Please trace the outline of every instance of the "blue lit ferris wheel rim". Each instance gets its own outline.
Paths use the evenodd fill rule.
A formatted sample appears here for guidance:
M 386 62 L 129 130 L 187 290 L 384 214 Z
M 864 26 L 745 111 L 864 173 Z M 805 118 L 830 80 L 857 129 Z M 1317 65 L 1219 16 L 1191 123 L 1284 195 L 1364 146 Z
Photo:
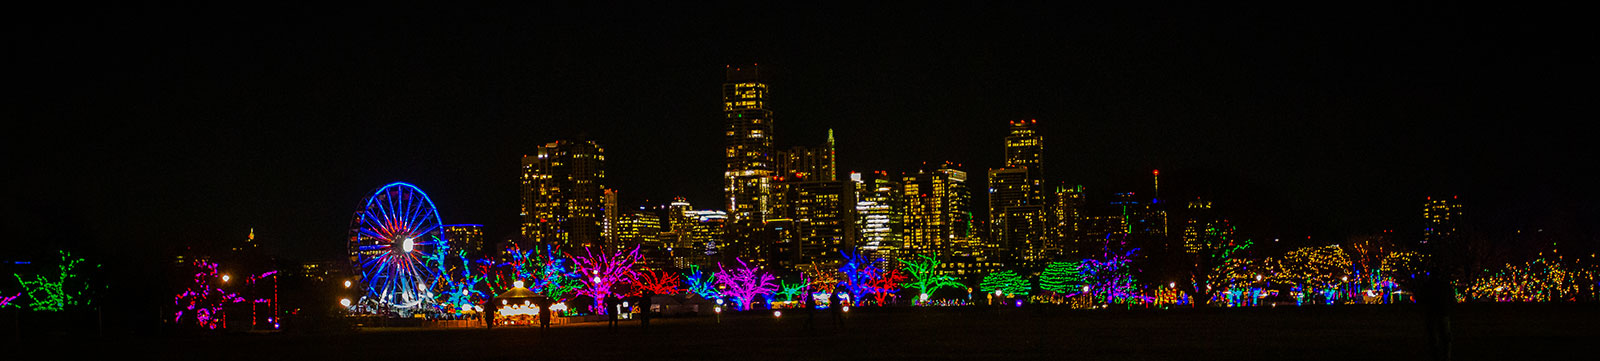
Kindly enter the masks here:
M 442 226 L 436 207 L 426 193 L 412 184 L 401 182 L 395 182 L 379 188 L 365 199 L 362 211 L 356 213 L 358 227 L 352 231 L 358 236 L 368 237 L 381 241 L 385 247 L 396 245 L 408 238 L 414 239 L 417 244 L 431 244 L 437 240 L 424 239 L 428 234 L 439 234 Z
M 420 256 L 436 245 L 443 244 L 442 224 L 434 203 L 420 188 L 405 182 L 395 182 L 379 188 L 363 200 L 361 209 L 357 211 L 352 222 L 350 250 L 356 268 L 361 271 L 361 282 L 367 286 L 367 298 L 386 305 L 403 308 L 415 307 L 433 299 L 431 286 L 438 277 Z M 411 247 L 404 247 L 409 240 Z

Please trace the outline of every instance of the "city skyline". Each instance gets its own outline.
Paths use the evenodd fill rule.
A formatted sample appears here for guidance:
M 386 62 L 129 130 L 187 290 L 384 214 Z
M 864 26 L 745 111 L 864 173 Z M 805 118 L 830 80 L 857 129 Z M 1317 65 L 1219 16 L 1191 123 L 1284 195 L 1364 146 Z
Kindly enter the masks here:
M 1483 84 L 1455 79 L 1455 70 L 1572 61 L 1574 55 L 1554 52 L 1529 59 L 1473 55 L 1454 65 L 1437 56 L 1403 53 L 1412 39 L 1451 50 L 1488 29 L 1462 25 L 1466 35 L 1437 34 L 1408 27 L 1392 37 L 1336 24 L 1336 14 L 1305 16 L 1306 25 L 1239 14 L 1240 24 L 1220 27 L 1174 9 L 1153 13 L 1181 31 L 1144 28 L 1137 15 L 1048 13 L 1023 18 L 1111 23 L 1127 20 L 1114 34 L 1051 32 L 1029 43 L 1013 39 L 1037 27 L 1025 24 L 986 29 L 1017 11 L 988 15 L 972 25 L 940 30 L 912 18 L 891 21 L 950 42 L 919 41 L 906 32 L 884 33 L 907 50 L 890 54 L 863 54 L 877 42 L 855 37 L 803 51 L 835 34 L 887 25 L 859 25 L 828 31 L 829 21 L 784 20 L 798 29 L 719 37 L 710 45 L 692 39 L 710 30 L 688 26 L 633 40 L 629 55 L 673 54 L 649 58 L 607 59 L 596 43 L 634 37 L 646 24 L 607 32 L 556 20 L 517 29 L 571 55 L 552 58 L 533 51 L 485 50 L 486 29 L 417 28 L 418 39 L 354 32 L 307 44 L 292 41 L 323 28 L 358 29 L 329 15 L 271 37 L 247 26 L 224 26 L 211 37 L 262 36 L 254 43 L 135 41 L 102 30 L 74 29 L 50 34 L 115 49 L 151 49 L 153 56 L 130 62 L 112 62 L 93 49 L 69 49 L 36 60 L 43 74 L 66 74 L 67 83 L 25 82 L 42 90 L 23 98 L 20 117 L 86 122 L 95 119 L 131 119 L 86 133 L 41 120 L 24 126 L 38 141 L 81 146 L 51 151 L 29 146 L 18 155 L 22 177 L 6 212 L 30 240 L 85 249 L 125 243 L 141 258 L 157 258 L 185 245 L 226 243 L 252 227 L 266 246 L 295 259 L 335 255 L 360 198 L 380 185 L 404 180 L 430 191 L 445 223 L 482 224 L 490 242 L 516 233 L 516 158 L 548 142 L 586 137 L 607 148 L 607 168 L 624 205 L 663 204 L 680 195 L 702 208 L 720 208 L 718 91 L 724 65 L 758 63 L 772 76 L 776 149 L 819 143 L 831 128 L 838 138 L 837 172 L 912 172 L 926 163 L 957 162 L 979 188 L 988 169 L 1001 167 L 1005 121 L 1037 118 L 1046 141 L 1047 192 L 1059 186 L 1087 185 L 1089 205 L 1105 204 L 1117 192 L 1141 192 L 1151 169 L 1163 170 L 1163 194 L 1190 188 L 1229 213 L 1240 235 L 1312 236 L 1330 241 L 1388 229 L 1411 232 L 1424 197 L 1459 195 L 1493 232 L 1568 223 L 1581 238 L 1594 230 L 1575 221 L 1594 215 L 1593 190 L 1577 183 L 1593 164 L 1584 162 L 1574 134 L 1557 132 L 1559 109 L 1539 109 L 1547 94 L 1515 96 L 1504 86 L 1547 81 L 1494 78 Z M 1250 49 L 1212 40 L 1280 27 L 1305 38 L 1353 39 L 1304 44 L 1280 38 Z M 118 180 L 106 188 L 67 165 L 102 158 L 102 175 Z M 372 44 L 310 59 L 296 56 L 349 43 Z M 1515 108 L 1519 131 L 1481 125 L 1511 116 Z M 569 38 L 538 37 L 554 29 L 590 29 Z M 1411 19 L 1391 16 L 1370 19 L 1383 24 L 1410 25 Z M 1479 105 L 1490 94 L 1505 97 L 1505 108 Z M 420 64 L 448 70 L 434 74 L 410 70 Z M 73 58 L 64 65 L 47 66 L 51 56 Z M 1373 58 L 1376 51 L 1402 51 L 1393 58 Z M 141 31 L 157 35 L 178 30 L 157 27 Z M 55 45 L 26 43 L 23 48 L 54 49 Z M 1317 60 L 1305 52 L 1325 52 L 1331 59 Z M 1229 63 L 1253 64 L 1252 68 L 1217 67 Z M 230 66 L 190 67 L 200 61 Z

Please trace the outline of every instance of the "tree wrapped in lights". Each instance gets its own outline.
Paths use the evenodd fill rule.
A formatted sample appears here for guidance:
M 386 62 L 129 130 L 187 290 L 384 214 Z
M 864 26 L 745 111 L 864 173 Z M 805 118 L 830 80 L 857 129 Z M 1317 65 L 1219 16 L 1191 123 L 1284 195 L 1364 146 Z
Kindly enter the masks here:
M 581 275 L 579 279 L 583 286 L 577 293 L 591 297 L 596 301 L 590 308 L 597 314 L 606 314 L 606 307 L 601 301 L 608 297 L 616 294 L 613 290 L 613 286 L 629 284 L 634 276 L 633 265 L 642 259 L 637 246 L 629 251 L 620 251 L 614 254 L 610 255 L 604 253 L 596 254 L 586 247 L 586 256 L 569 257 L 573 262 L 574 268 Z
M 557 255 L 562 254 L 558 247 L 546 244 L 544 253 L 532 258 L 533 263 L 537 265 L 531 275 L 533 280 L 533 286 L 530 290 L 534 292 L 539 292 L 553 299 L 561 299 L 567 294 L 578 290 L 584 285 L 578 280 L 583 276 L 568 267 L 568 260 Z
M 1236 240 L 1224 238 L 1214 238 L 1198 242 L 1193 245 L 1189 256 L 1193 263 L 1189 270 L 1189 277 L 1183 289 L 1192 296 L 1193 304 L 1198 307 L 1206 307 L 1220 293 L 1244 286 L 1253 281 L 1253 276 L 1248 274 L 1256 268 L 1255 261 L 1242 256 L 1254 244 L 1249 240 Z
M 940 262 L 929 256 L 920 254 L 913 258 L 899 260 L 901 265 L 908 274 L 910 281 L 905 284 L 906 288 L 917 289 L 920 294 L 930 297 L 933 293 L 942 288 L 964 288 L 965 286 L 953 277 L 944 274 L 938 270 Z
M 1081 265 L 1081 269 L 1088 283 L 1089 291 L 1094 298 L 1109 303 L 1126 303 L 1135 302 L 1145 299 L 1136 293 L 1136 285 L 1137 281 L 1134 275 L 1133 260 L 1136 256 L 1139 249 L 1127 247 L 1125 240 L 1108 237 L 1102 247 L 1102 255 L 1098 258 L 1085 259 Z
M 678 293 L 681 285 L 681 280 L 679 275 L 675 273 L 648 270 L 636 272 L 633 282 L 635 293 L 641 294 L 646 290 L 658 295 L 670 295 Z
M 717 280 L 717 275 L 714 273 L 706 273 L 701 270 L 698 265 L 691 265 L 688 273 L 684 274 L 684 282 L 688 291 L 706 299 L 713 299 L 721 297 L 720 291 L 716 288 Z
M 1464 292 L 1473 299 L 1488 300 L 1499 302 L 1546 302 L 1575 301 L 1582 289 L 1576 280 L 1586 280 L 1591 283 L 1595 278 L 1593 267 L 1586 268 L 1570 269 L 1557 260 L 1541 257 L 1518 265 L 1506 264 L 1501 270 L 1475 280 Z
M 440 302 L 439 307 L 443 308 L 447 307 L 452 308 L 479 304 L 488 297 L 478 289 L 479 284 L 485 281 L 484 275 L 472 272 L 471 262 L 468 258 L 464 250 L 452 250 L 446 242 L 440 242 L 429 252 L 422 255 L 424 262 L 434 268 L 434 272 L 440 276 L 435 282 L 434 288 L 435 294 Z
M 1294 284 L 1313 294 L 1322 294 L 1343 287 L 1353 265 L 1348 256 L 1338 244 L 1319 247 L 1305 247 L 1290 251 L 1279 259 L 1269 259 L 1267 263 L 1272 280 Z M 1331 298 L 1324 302 L 1333 302 Z
M 1040 289 L 1064 296 L 1077 293 L 1082 291 L 1081 287 L 1089 282 L 1084 273 L 1082 261 L 1050 262 L 1040 276 Z
M 21 296 L 20 292 L 12 296 L 0 296 L 0 310 L 8 307 L 13 307 L 12 301 L 13 301 Z
M 185 291 L 177 295 L 174 302 L 180 309 L 175 313 L 174 322 L 183 324 L 185 317 L 192 317 L 195 323 L 201 327 L 209 329 L 215 329 L 222 325 L 221 313 L 224 306 L 230 303 L 241 303 L 247 300 L 235 293 L 228 292 L 222 289 L 221 284 L 229 282 L 226 276 L 220 273 L 218 264 L 205 261 L 197 260 L 192 263 L 199 270 L 194 274 L 193 283 Z
M 845 253 L 841 251 L 845 262 L 839 267 L 839 274 L 844 277 L 840 285 L 844 287 L 853 299 L 861 297 L 869 292 L 869 282 L 873 279 L 878 277 L 879 269 L 877 260 L 871 259 L 858 252 Z
M 804 294 L 806 294 L 809 288 L 809 281 L 802 275 L 802 279 L 798 282 L 794 284 L 790 284 L 780 279 L 778 284 L 779 290 L 776 294 L 782 296 L 784 300 L 791 301 Z
M 1011 270 L 1003 270 L 996 272 L 990 273 L 983 278 L 979 284 L 980 290 L 986 293 L 992 293 L 998 290 L 1001 294 L 1010 295 L 1027 295 L 1031 289 L 1031 286 L 1027 280 Z
M 86 261 L 82 258 L 73 258 L 68 251 L 59 251 L 61 259 L 55 279 L 42 274 L 33 275 L 30 279 L 26 279 L 20 274 L 13 274 L 30 300 L 28 307 L 34 311 L 62 311 L 71 307 L 92 305 L 92 300 L 84 296 L 90 289 L 90 285 L 82 279 L 81 275 L 76 272 L 79 264 Z
M 716 275 L 717 283 L 724 287 L 722 293 L 731 298 L 739 310 L 749 310 L 751 304 L 756 296 L 770 295 L 779 290 L 778 286 L 772 282 L 774 278 L 770 273 L 762 272 L 757 268 L 748 266 L 742 259 L 736 258 L 740 265 L 738 268 L 728 269 L 719 262 L 719 271 Z
M 870 294 L 879 306 L 886 306 L 887 299 L 896 293 L 900 290 L 900 284 L 907 279 L 900 267 L 889 266 L 885 269 L 874 273 L 871 278 L 867 280 L 865 291 Z
M 802 272 L 804 277 L 808 282 L 808 288 L 814 292 L 833 293 L 840 282 L 838 277 L 839 272 L 835 269 L 824 267 L 814 261 L 807 266 L 802 266 Z

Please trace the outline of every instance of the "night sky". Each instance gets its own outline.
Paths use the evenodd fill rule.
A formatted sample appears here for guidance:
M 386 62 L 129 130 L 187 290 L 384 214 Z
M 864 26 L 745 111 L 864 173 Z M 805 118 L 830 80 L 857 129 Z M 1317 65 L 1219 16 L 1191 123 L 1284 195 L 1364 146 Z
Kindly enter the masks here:
M 1112 191 L 1148 191 L 1150 169 L 1162 169 L 1163 195 L 1211 197 L 1250 237 L 1337 239 L 1387 229 L 1417 234 L 1424 197 L 1460 195 L 1485 233 L 1549 227 L 1593 244 L 1597 212 L 1591 132 L 1597 60 L 1587 14 L 1573 9 L 1421 7 L 1337 4 L 1299 8 L 1154 6 L 1124 9 L 1008 7 L 541 8 L 500 9 L 400 8 L 387 4 L 294 6 L 268 2 L 224 7 L 62 8 L 7 12 L 8 99 L 6 103 L 4 223 L 18 258 L 64 248 L 132 264 L 164 258 L 186 246 L 205 248 L 241 240 L 251 227 L 272 252 L 288 259 L 333 259 L 342 255 L 350 215 L 368 192 L 395 180 L 414 183 L 433 196 L 446 223 L 480 223 L 498 240 L 516 233 L 519 157 L 547 142 L 581 136 L 606 148 L 608 181 L 631 207 L 685 195 L 699 208 L 720 208 L 722 157 L 720 90 L 725 65 L 759 63 L 770 80 L 779 147 L 821 144 L 829 127 L 836 132 L 840 170 L 899 172 L 947 160 L 962 163 L 980 188 L 984 169 L 1000 166 L 1007 120 L 1038 119 L 1046 142 L 1045 170 L 1050 183 L 1085 184 L 1095 204 L 1107 202 Z

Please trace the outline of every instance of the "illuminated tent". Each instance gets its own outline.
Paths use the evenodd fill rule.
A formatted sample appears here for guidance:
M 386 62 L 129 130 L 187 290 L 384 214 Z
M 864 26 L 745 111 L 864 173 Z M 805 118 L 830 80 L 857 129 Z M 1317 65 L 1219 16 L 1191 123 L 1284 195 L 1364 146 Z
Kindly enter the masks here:
M 496 320 L 498 324 L 518 324 L 527 325 L 535 323 L 538 312 L 537 302 L 546 296 L 535 293 L 524 287 L 514 287 L 495 297 L 491 304 L 495 304 L 497 316 Z

